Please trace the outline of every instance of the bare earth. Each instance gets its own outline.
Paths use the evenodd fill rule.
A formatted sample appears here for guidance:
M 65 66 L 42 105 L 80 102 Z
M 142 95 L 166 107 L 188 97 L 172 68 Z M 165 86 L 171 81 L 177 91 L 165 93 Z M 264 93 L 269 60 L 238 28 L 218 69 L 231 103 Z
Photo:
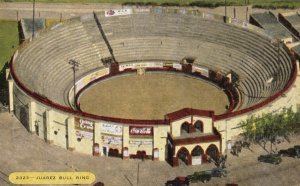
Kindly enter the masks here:
M 189 77 L 177 74 L 170 74 L 161 73 L 157 74 L 132 75 L 117 77 L 104 81 L 102 81 L 85 91 L 80 98 L 80 106 L 83 111 L 97 115 L 135 119 L 163 119 L 165 114 L 170 113 L 185 108 L 193 108 L 205 110 L 214 110 L 216 114 L 220 114 L 226 112 L 225 105 L 229 104 L 227 96 L 222 90 L 211 84 L 202 80 Z
M 6 113 L 0 113 L 0 150 L 0 185 L 3 186 L 13 185 L 8 182 L 7 174 L 16 171 L 92 171 L 96 176 L 96 180 L 104 182 L 106 186 L 163 186 L 167 180 L 173 179 L 177 176 L 185 176 L 194 172 L 194 171 L 207 170 L 215 166 L 212 164 L 206 164 L 195 166 L 182 166 L 173 168 L 165 162 L 154 161 L 148 160 L 143 162 L 140 160 L 124 160 L 116 158 L 100 157 L 93 157 L 91 156 L 69 151 L 53 145 L 49 145 L 35 135 L 31 135 L 19 122 L 12 114 Z M 300 184 L 300 159 L 288 158 L 283 158 L 283 162 L 278 165 L 274 165 L 257 162 L 257 157 L 261 154 L 266 154 L 260 146 L 252 146 L 253 152 L 247 150 L 243 150 L 239 157 L 235 157 L 228 155 L 228 169 L 230 173 L 227 178 L 214 178 L 206 184 L 200 183 L 190 185 L 218 185 L 223 186 L 227 183 L 232 182 L 238 183 L 241 186 L 290 186 Z M 279 144 L 278 149 L 284 149 L 300 143 L 300 136 L 292 137 L 292 142 Z M 137 182 L 138 168 L 138 163 L 140 168 L 138 183 Z

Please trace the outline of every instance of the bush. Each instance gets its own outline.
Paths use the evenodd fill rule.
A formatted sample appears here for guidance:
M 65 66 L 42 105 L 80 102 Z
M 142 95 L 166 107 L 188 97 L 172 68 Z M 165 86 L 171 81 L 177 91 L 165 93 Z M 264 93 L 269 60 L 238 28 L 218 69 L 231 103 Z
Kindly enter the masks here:
M 148 2 L 144 4 L 147 6 L 155 6 L 159 5 L 155 2 Z
M 256 4 L 252 6 L 254 7 L 253 8 L 268 9 L 295 9 L 296 7 L 295 5 L 291 4 Z
M 180 6 L 180 4 L 179 3 L 171 2 L 165 2 L 167 3 L 162 3 L 161 6 Z
M 192 2 L 188 5 L 193 6 L 202 7 L 213 8 L 221 6 L 224 6 L 225 5 L 224 2 L 214 2 L 198 1 L 194 1 L 196 2 Z M 229 3 L 226 4 L 229 5 Z
M 143 2 L 125 2 L 121 5 L 125 5 L 126 7 L 126 5 L 133 6 L 142 6 L 146 4 Z
M 127 6 L 156 6 L 159 4 L 155 2 L 125 2 L 123 3 L 122 4 L 122 5 Z

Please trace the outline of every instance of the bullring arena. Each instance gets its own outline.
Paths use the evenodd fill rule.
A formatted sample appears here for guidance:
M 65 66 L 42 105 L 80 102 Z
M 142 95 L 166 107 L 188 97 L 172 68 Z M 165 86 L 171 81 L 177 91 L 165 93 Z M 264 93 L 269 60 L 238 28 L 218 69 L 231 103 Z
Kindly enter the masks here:
M 208 157 L 215 157 L 226 152 L 234 138 L 242 132 L 238 124 L 250 116 L 268 112 L 275 112 L 285 107 L 292 107 L 293 111 L 297 111 L 299 84 L 297 77 L 298 69 L 295 57 L 287 45 L 293 41 L 289 39 L 279 39 L 267 34 L 260 28 L 239 20 L 198 11 L 179 8 L 131 8 L 94 13 L 71 19 L 54 26 L 50 29 L 37 33 L 36 37 L 25 43 L 14 55 L 10 64 L 9 90 L 10 108 L 28 130 L 48 142 L 70 150 L 97 156 L 110 156 L 124 158 L 143 158 L 168 162 L 175 167 L 181 164 L 195 165 L 204 163 Z

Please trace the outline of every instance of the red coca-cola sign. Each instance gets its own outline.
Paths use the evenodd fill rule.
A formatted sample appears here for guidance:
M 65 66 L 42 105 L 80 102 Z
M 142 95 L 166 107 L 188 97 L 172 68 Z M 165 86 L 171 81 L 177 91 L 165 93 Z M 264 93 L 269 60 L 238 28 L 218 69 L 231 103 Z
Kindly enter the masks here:
M 153 134 L 153 127 L 137 126 L 129 126 L 129 134 L 132 135 L 137 135 L 148 136 L 152 136 Z

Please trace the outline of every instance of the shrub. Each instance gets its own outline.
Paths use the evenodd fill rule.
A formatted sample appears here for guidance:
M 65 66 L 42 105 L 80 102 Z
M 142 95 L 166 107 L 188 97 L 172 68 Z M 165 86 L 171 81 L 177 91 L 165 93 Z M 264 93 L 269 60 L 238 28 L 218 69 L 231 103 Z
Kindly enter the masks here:
M 161 6 L 180 6 L 180 4 L 179 3 L 171 2 L 165 2 L 167 3 L 162 3 Z

